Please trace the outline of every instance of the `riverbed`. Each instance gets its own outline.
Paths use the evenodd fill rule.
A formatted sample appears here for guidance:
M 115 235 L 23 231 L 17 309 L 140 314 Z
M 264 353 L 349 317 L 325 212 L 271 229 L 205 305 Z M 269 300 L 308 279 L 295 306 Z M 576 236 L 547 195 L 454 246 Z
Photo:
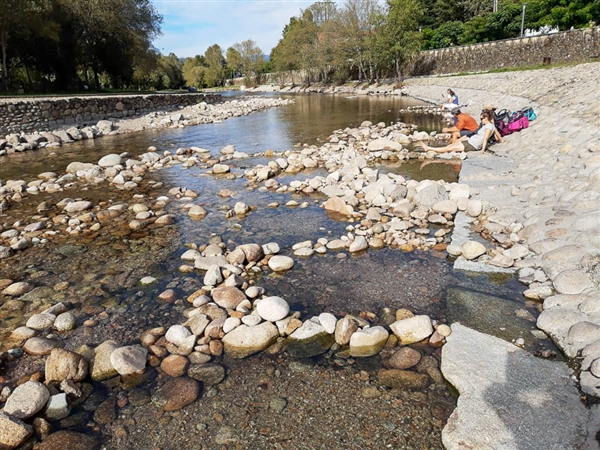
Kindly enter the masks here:
M 93 347 L 112 337 L 123 344 L 139 341 L 140 332 L 155 326 L 167 326 L 181 322 L 186 297 L 203 285 L 200 273 L 179 273 L 180 257 L 186 244 L 204 245 L 216 233 L 229 248 L 249 242 L 277 242 L 288 256 L 294 243 L 343 234 L 348 223 L 330 218 L 319 205 L 324 200 L 319 194 L 293 195 L 252 189 L 242 175 L 245 169 L 265 160 L 266 150 L 280 152 L 300 144 L 318 144 L 327 140 L 334 130 L 359 125 L 364 121 L 392 123 L 398 120 L 417 124 L 422 131 L 440 129 L 440 116 L 399 115 L 398 110 L 420 103 L 414 99 L 308 95 L 293 97 L 297 103 L 209 125 L 119 135 L 4 157 L 0 166 L 0 179 L 21 178 L 28 180 L 50 170 L 61 174 L 71 161 L 96 162 L 105 154 L 126 152 L 137 156 L 153 146 L 162 151 L 195 146 L 209 149 L 214 158 L 226 144 L 248 154 L 261 153 L 261 157 L 237 160 L 230 176 L 218 177 L 176 165 L 154 173 L 133 193 L 154 201 L 174 187 L 184 187 L 199 192 L 198 200 L 210 213 L 201 221 L 191 219 L 176 202 L 165 208 L 178 217 L 174 227 L 131 232 L 121 222 L 109 223 L 97 235 L 61 236 L 43 246 L 32 247 L 0 263 L 1 278 L 33 281 L 37 287 L 21 299 L 5 299 L 0 310 L 5 338 L 11 330 L 23 324 L 28 315 L 60 300 L 74 303 L 80 325 L 86 319 L 98 321 L 95 327 L 78 327 L 69 337 L 67 348 Z M 196 448 L 424 448 L 441 448 L 441 431 L 456 401 L 442 381 L 423 391 L 386 390 L 377 383 L 376 372 L 382 365 L 379 357 L 343 361 L 330 355 L 306 361 L 262 354 L 242 361 L 223 359 L 229 373 L 224 383 L 207 388 L 200 399 L 183 410 L 164 414 L 150 402 L 153 387 L 165 377 L 150 367 L 143 381 L 127 387 L 115 380 L 94 384 L 94 393 L 65 419 L 53 425 L 58 429 L 71 429 L 98 437 L 106 448 L 177 448 L 195 439 Z M 528 330 L 535 328 L 533 322 L 515 316 L 515 310 L 526 310 L 535 318 L 538 306 L 521 301 L 523 288 L 510 277 L 503 278 L 454 272 L 445 252 L 407 252 L 386 248 L 353 255 L 342 252 L 299 258 L 293 270 L 283 275 L 257 274 L 254 281 L 271 293 L 287 299 L 305 318 L 325 311 L 340 316 L 365 312 L 381 316 L 384 308 L 405 308 L 440 321 L 468 319 L 470 326 L 493 327 L 510 339 L 524 338 L 532 352 L 545 348 L 549 343 L 533 339 Z M 83 191 L 58 193 L 48 197 L 28 196 L 0 217 L 6 228 L 16 221 L 30 222 L 42 200 L 54 203 L 67 196 L 111 203 L 135 203 L 131 192 L 100 187 Z M 453 166 L 431 165 L 420 171 L 420 163 L 388 163 L 380 168 L 414 179 L 441 178 L 455 182 L 458 175 Z M 44 359 L 26 355 L 10 365 L 5 379 L 26 376 L 43 368 Z M 99 420 L 93 412 L 109 398 L 124 399 L 111 420 Z M 224 213 L 240 200 L 255 208 L 249 216 L 226 218 Z M 473 295 L 486 293 L 495 315 L 491 316 L 472 302 Z M 166 288 L 176 291 L 177 301 L 164 303 L 157 298 Z M 282 175 L 286 182 L 316 175 L 312 172 Z M 306 206 L 269 208 L 273 201 L 283 205 L 292 199 Z M 148 287 L 140 287 L 139 280 L 151 274 L 158 282 Z M 439 349 L 423 350 L 432 361 L 439 360 Z M 234 193 L 228 198 L 217 195 L 224 188 Z M 281 411 L 278 406 L 283 398 L 286 405 Z

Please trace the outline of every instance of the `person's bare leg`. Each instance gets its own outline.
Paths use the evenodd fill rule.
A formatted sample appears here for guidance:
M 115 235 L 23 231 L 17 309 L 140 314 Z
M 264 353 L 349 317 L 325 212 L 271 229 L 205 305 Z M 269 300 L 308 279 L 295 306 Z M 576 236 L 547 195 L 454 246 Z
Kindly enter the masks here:
M 424 149 L 422 150 L 429 151 L 434 149 L 432 148 L 427 145 L 422 141 L 415 141 L 413 145 L 414 146 L 421 147 Z
M 462 140 L 459 140 L 458 142 L 448 145 L 444 147 L 432 147 L 428 146 L 421 141 L 414 142 L 416 146 L 420 146 L 426 151 L 433 151 L 437 153 L 456 152 L 460 152 L 464 151 L 464 146 Z
M 451 135 L 450 143 L 452 144 L 456 142 L 460 139 L 460 132 L 453 132 Z

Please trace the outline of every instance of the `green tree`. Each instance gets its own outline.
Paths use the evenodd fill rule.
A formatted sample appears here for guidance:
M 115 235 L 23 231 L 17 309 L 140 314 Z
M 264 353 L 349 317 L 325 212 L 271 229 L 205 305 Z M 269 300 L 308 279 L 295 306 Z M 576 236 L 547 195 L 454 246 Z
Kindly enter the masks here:
M 394 69 L 398 82 L 402 82 L 403 65 L 419 51 L 421 40 L 421 36 L 419 32 L 419 20 L 421 11 L 418 0 L 387 0 L 387 14 L 380 16 L 375 41 L 375 52 L 379 59 Z
M 238 50 L 232 47 L 228 47 L 226 54 L 226 67 L 229 72 L 232 79 L 239 75 L 240 75 L 241 61 L 241 56 Z
M 260 71 L 264 63 L 264 58 L 262 50 L 257 45 L 255 41 L 251 40 L 247 40 L 240 43 L 236 43 L 233 47 L 239 54 L 239 68 L 243 75 L 250 77 L 257 75 Z
M 30 42 L 40 37 L 47 38 L 56 42 L 58 38 L 58 28 L 56 24 L 48 20 L 48 16 L 50 11 L 50 3 L 46 0 L 0 0 L 0 44 L 2 55 L 1 78 L 1 83 L 4 89 L 8 91 L 10 84 L 9 61 L 11 55 L 9 49 L 10 40 L 14 43 L 20 40 L 29 40 Z M 14 56 L 18 52 L 12 52 Z
M 220 45 L 214 44 L 207 49 L 204 56 L 206 62 L 205 81 L 209 87 L 217 86 L 221 86 L 224 84 L 225 74 L 225 67 L 226 63 Z

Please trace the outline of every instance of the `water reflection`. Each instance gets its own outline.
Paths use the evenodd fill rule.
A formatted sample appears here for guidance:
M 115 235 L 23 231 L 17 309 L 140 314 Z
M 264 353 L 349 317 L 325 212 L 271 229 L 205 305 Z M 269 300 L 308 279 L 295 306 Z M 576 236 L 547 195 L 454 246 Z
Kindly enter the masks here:
M 362 96 L 351 99 L 341 96 L 318 94 L 288 95 L 277 96 L 296 99 L 295 104 L 264 111 L 218 123 L 173 129 L 149 130 L 124 135 L 103 137 L 94 141 L 82 141 L 57 148 L 36 150 L 0 157 L 0 180 L 23 178 L 31 178 L 45 171 L 62 172 L 71 161 L 96 162 L 105 154 L 128 152 L 135 155 L 145 152 L 151 144 L 161 150 L 192 146 L 199 146 L 210 150 L 215 156 L 223 146 L 234 144 L 238 151 L 250 153 L 262 152 L 269 149 L 280 151 L 292 149 L 296 143 L 316 144 L 325 140 L 334 130 L 359 125 L 364 121 L 392 123 L 399 120 L 414 123 L 426 131 L 442 128 L 440 116 L 401 114 L 399 110 L 423 102 L 407 97 L 372 97 Z

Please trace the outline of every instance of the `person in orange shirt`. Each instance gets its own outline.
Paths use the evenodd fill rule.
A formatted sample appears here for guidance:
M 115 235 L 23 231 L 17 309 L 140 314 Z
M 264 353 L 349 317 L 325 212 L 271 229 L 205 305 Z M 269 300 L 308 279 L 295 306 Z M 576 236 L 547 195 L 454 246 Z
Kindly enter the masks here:
M 451 113 L 455 119 L 455 125 L 451 127 L 446 127 L 442 129 L 442 132 L 447 133 L 451 133 L 451 138 L 450 143 L 452 144 L 458 141 L 462 137 L 470 137 L 478 130 L 479 126 L 474 118 L 466 113 L 462 113 L 459 108 L 453 108 Z

